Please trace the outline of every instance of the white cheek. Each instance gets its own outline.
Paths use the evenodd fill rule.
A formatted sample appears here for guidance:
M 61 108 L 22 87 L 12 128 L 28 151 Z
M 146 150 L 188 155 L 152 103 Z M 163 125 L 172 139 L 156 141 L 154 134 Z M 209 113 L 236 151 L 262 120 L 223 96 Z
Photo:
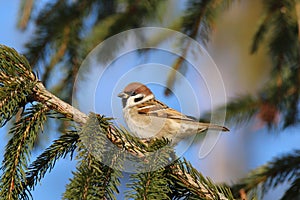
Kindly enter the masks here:
M 149 95 L 145 97 L 141 100 L 137 102 L 135 102 L 135 99 L 141 97 L 143 97 L 143 95 L 135 95 L 137 96 L 132 96 L 127 99 L 127 102 L 125 108 L 127 108 L 137 105 L 141 103 L 143 103 L 149 100 L 154 98 L 154 95 Z
M 127 100 L 126 107 L 131 107 L 137 104 L 138 103 L 134 102 L 135 97 L 134 99 L 134 97 L 129 97 Z

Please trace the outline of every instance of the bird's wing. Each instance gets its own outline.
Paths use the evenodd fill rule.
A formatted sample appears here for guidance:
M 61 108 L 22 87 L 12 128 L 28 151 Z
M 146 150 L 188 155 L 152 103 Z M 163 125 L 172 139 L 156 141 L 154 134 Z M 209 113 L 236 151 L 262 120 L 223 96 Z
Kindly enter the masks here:
M 193 118 L 185 115 L 169 107 L 161 102 L 158 101 L 153 99 L 143 103 L 142 104 L 138 106 L 138 113 L 143 115 L 159 117 L 164 118 L 181 120 L 191 122 L 196 122 L 198 127 L 198 131 L 201 132 L 207 129 L 208 128 L 216 130 L 226 131 L 230 130 L 226 127 L 213 124 L 200 122 Z
M 161 102 L 160 102 L 156 100 L 151 100 L 146 102 L 145 102 L 139 106 L 138 111 L 139 114 L 144 114 L 144 115 L 160 117 L 165 118 L 182 120 L 191 121 L 195 121 L 196 123 L 196 120 L 185 115 L 169 107 Z

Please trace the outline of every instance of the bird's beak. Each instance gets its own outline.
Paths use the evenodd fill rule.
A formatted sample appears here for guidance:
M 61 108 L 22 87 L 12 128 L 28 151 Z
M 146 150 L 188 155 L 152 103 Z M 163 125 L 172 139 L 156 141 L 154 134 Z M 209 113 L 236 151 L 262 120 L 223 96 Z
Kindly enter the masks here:
M 127 99 L 129 96 L 129 95 L 123 92 L 122 92 L 118 94 L 118 98 L 119 97 L 123 99 Z

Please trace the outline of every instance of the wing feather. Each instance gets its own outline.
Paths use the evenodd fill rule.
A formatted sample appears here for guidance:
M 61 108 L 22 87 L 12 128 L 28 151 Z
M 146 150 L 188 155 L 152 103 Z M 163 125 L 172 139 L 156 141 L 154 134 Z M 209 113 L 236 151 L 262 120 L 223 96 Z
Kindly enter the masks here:
M 230 130 L 226 127 L 213 124 L 200 122 L 193 118 L 185 115 L 169 107 L 161 102 L 158 101 L 154 99 L 152 99 L 146 102 L 145 102 L 138 106 L 138 113 L 141 114 L 149 116 L 153 116 L 157 117 L 173 119 L 182 120 L 192 122 L 196 122 L 199 127 L 198 126 L 198 131 L 201 132 L 208 129 L 219 130 L 224 131 L 228 131 Z
M 190 121 L 197 121 L 179 112 L 158 101 L 154 100 L 149 100 L 151 101 L 144 102 L 143 104 L 139 105 L 138 112 L 140 114 L 142 114 L 150 116 L 154 116 L 158 117 L 174 119 Z

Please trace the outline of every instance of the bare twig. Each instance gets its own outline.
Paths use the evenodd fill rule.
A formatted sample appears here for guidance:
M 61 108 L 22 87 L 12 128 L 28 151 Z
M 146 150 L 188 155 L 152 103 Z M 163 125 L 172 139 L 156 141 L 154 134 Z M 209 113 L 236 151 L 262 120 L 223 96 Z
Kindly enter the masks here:
M 51 109 L 56 111 L 64 115 L 66 118 L 71 119 L 80 124 L 85 124 L 88 118 L 88 116 L 69 104 L 63 101 L 48 91 L 41 82 L 37 82 L 35 89 L 34 87 L 35 93 L 34 98 L 35 100 L 45 104 Z

